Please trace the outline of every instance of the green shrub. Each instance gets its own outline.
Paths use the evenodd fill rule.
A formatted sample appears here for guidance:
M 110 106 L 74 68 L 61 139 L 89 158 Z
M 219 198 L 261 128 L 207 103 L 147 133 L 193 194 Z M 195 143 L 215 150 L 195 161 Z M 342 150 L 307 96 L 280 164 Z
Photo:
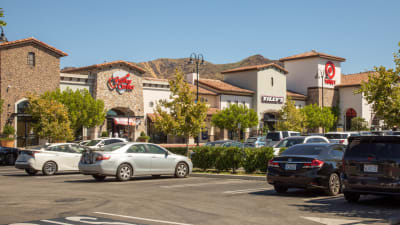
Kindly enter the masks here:
M 137 141 L 142 142 L 148 142 L 150 138 L 150 137 L 146 135 L 146 133 L 142 131 L 140 134 L 140 135 L 137 139 Z
M 101 137 L 108 137 L 109 135 L 108 131 L 104 131 L 101 133 Z
M 192 158 L 193 166 L 197 168 L 200 168 L 205 171 L 207 169 L 214 167 L 215 163 L 215 155 L 213 155 L 213 148 L 209 146 L 204 146 L 200 147 L 197 147 L 193 149 L 193 156 Z
M 5 138 L 12 139 L 14 138 L 15 132 L 15 128 L 12 126 L 8 124 L 6 124 L 3 128 L 3 136 L 4 134 Z
M 262 147 L 257 149 L 257 155 L 256 153 L 257 163 L 257 168 L 262 172 L 267 172 L 268 167 L 268 163 L 274 156 L 274 152 L 272 147 Z
M 167 150 L 175 154 L 182 155 L 186 156 L 187 155 L 187 151 L 186 147 L 166 147 Z
M 286 147 L 282 147 L 281 149 L 280 147 L 279 154 L 280 156 L 287 148 Z
M 244 154 L 242 158 L 242 165 L 246 172 L 246 173 L 250 173 L 254 172 L 258 169 L 257 158 L 257 153 L 258 149 L 252 148 L 245 148 L 244 150 Z
M 234 174 L 239 167 L 240 167 L 243 154 L 242 149 L 237 147 L 215 147 L 217 148 L 212 148 L 212 157 L 215 157 L 215 168 L 219 171 L 225 171 L 231 169 Z

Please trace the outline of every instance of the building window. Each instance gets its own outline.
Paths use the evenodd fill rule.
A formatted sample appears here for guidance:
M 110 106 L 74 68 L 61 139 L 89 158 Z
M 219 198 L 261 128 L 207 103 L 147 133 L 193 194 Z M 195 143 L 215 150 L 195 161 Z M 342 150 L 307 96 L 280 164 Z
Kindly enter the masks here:
M 237 106 L 239 102 L 236 100 L 235 103 Z
M 27 64 L 31 66 L 35 66 L 35 53 L 31 52 L 29 52 L 27 56 Z
M 272 76 L 271 78 L 271 87 L 275 86 L 274 85 L 274 81 Z
M 154 106 L 154 102 L 152 101 L 150 102 L 149 103 L 149 107 L 153 107 Z

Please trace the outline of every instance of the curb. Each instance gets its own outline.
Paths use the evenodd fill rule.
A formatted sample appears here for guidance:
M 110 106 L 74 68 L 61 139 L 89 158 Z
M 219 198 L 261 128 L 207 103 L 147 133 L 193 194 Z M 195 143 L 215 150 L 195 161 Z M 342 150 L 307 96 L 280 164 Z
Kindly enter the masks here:
M 238 175 L 234 175 L 216 174 L 211 174 L 197 173 L 193 173 L 189 176 L 196 177 L 206 177 L 211 178 L 228 179 L 234 179 L 251 180 L 262 181 L 266 181 L 266 177 L 264 176 L 254 176 Z

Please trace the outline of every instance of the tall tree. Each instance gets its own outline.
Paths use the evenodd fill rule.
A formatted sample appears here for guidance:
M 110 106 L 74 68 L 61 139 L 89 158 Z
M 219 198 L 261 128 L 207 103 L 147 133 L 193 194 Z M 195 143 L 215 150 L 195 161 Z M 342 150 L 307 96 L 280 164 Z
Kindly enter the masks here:
M 250 109 L 243 105 L 231 104 L 230 106 L 224 109 L 213 115 L 211 120 L 212 124 L 221 129 L 226 129 L 231 131 L 235 131 L 238 137 L 240 131 L 248 128 L 253 127 L 258 125 L 258 117 L 256 112 L 252 109 Z M 239 126 L 240 123 L 240 128 Z
M 278 120 L 276 129 L 279 130 L 302 131 L 304 122 L 304 117 L 300 110 L 295 107 L 295 102 L 288 98 L 281 110 L 278 113 Z
M 3 8 L 0 8 L 0 18 L 3 18 L 4 16 L 4 12 Z M 6 26 L 7 24 L 5 21 L 1 20 L 0 21 L 0 26 Z
M 351 130 L 354 131 L 364 131 L 368 130 L 367 122 L 366 122 L 364 118 L 360 117 L 354 117 L 353 119 L 352 117 L 351 124 Z
M 68 116 L 68 112 L 64 105 L 60 103 L 55 100 L 48 99 L 31 95 L 29 98 L 30 105 L 28 110 L 31 115 L 33 120 L 32 125 L 34 131 L 39 137 L 47 139 L 49 142 L 60 141 L 64 141 L 73 140 L 72 131 L 70 127 L 70 122 Z
M 106 114 L 103 101 L 94 99 L 86 89 L 73 91 L 69 88 L 61 92 L 59 89 L 51 92 L 47 92 L 42 95 L 45 99 L 55 100 L 63 104 L 67 108 L 68 112 L 69 119 L 71 123 L 71 127 L 76 134 L 82 127 L 90 128 L 101 125 L 105 121 Z
M 194 103 L 196 98 L 194 94 L 190 89 L 190 87 L 184 80 L 182 72 L 176 70 L 175 75 L 175 79 L 169 81 L 171 94 L 169 100 L 160 100 L 155 109 L 155 128 L 167 134 L 177 136 L 182 136 L 186 138 L 186 145 L 188 150 L 189 139 L 198 135 L 205 124 L 205 118 L 206 120 L 208 106 L 203 102 Z
M 320 108 L 318 105 L 314 104 L 310 104 L 301 109 L 302 112 L 304 116 L 304 126 L 309 129 L 312 130 L 316 128 L 321 127 L 325 129 L 325 132 L 328 132 L 334 125 L 337 118 L 334 114 L 332 108 L 328 107 Z
M 368 75 L 368 82 L 362 82 L 361 88 L 354 92 L 356 93 L 362 93 L 369 104 L 372 104 L 373 111 L 375 112 L 378 117 L 383 118 L 386 124 L 390 127 L 396 126 L 399 127 L 400 125 L 400 88 L 399 84 L 400 78 L 400 49 L 394 55 L 394 60 L 396 67 L 395 69 L 387 69 L 383 66 L 377 67 L 373 67 L 376 73 L 372 73 Z M 400 41 L 398 46 L 400 47 Z

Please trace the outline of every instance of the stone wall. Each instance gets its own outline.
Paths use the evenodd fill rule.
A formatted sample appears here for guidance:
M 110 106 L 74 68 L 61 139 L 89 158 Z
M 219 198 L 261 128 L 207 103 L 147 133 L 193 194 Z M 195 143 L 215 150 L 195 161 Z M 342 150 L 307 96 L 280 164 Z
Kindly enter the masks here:
M 15 110 L 16 106 L 15 103 L 27 97 L 28 93 L 41 94 L 47 91 L 52 91 L 59 88 L 60 78 L 60 63 L 59 56 L 43 47 L 34 43 L 29 43 L 5 48 L 0 49 L 0 67 L 1 91 L 0 96 L 4 101 L 3 108 L 3 112 L 1 115 L 0 127 L 2 128 Z M 27 60 L 27 56 L 29 52 L 35 53 L 35 66 L 28 65 Z
M 329 88 L 324 88 L 323 91 L 324 102 L 324 106 L 330 107 L 335 106 L 337 106 L 339 97 L 339 93 L 337 89 Z M 306 104 L 316 104 L 320 106 L 322 105 L 322 88 L 320 87 L 309 87 L 308 90 L 307 96 L 308 96 Z

